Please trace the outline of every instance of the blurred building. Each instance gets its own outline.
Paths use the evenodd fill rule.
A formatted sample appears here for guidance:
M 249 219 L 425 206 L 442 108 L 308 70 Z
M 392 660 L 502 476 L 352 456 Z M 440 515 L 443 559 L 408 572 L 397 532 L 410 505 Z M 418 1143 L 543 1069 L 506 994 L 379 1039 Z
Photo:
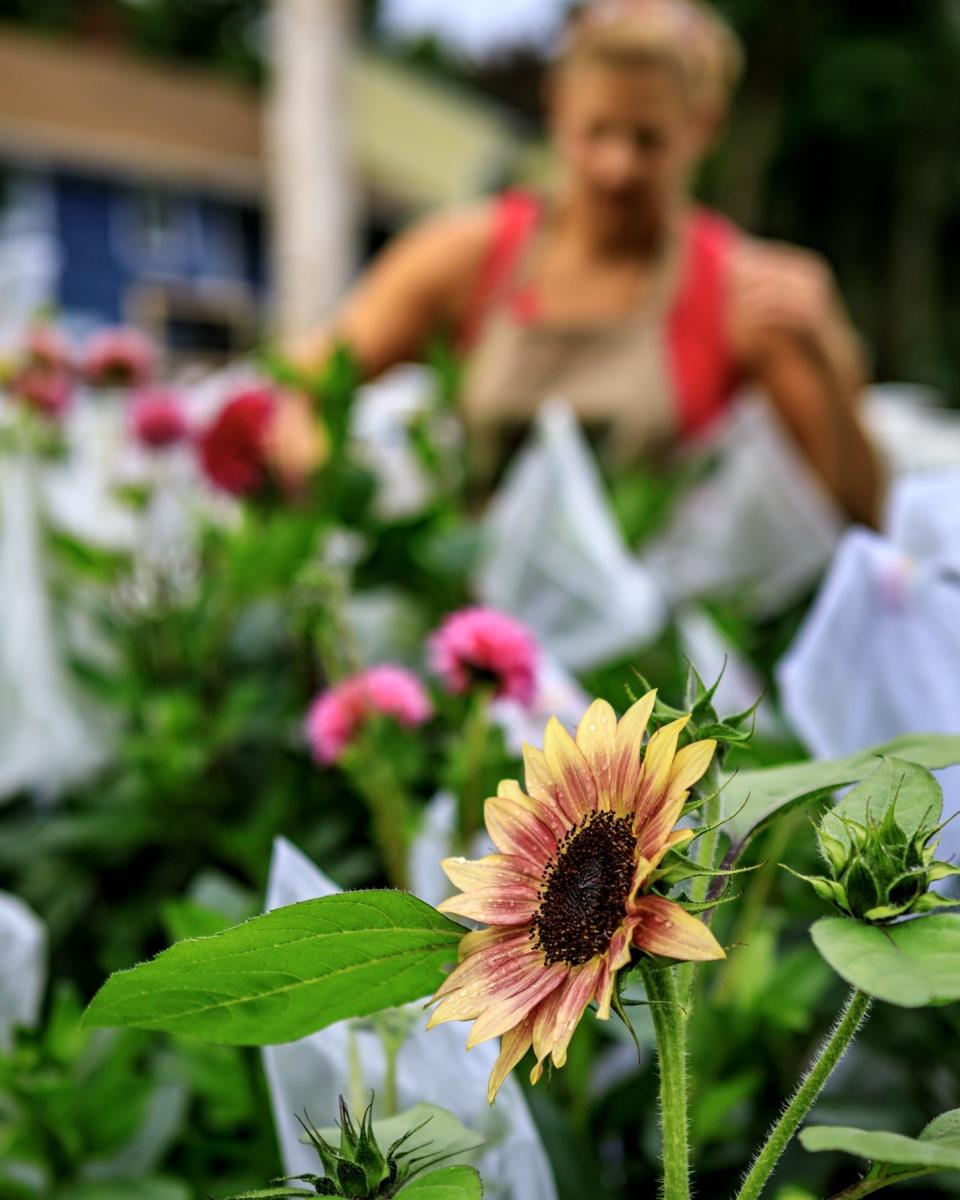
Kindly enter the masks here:
M 257 92 L 209 74 L 137 57 L 121 46 L 41 38 L 13 28 L 0 28 L 0 247 L 26 237 L 48 237 L 56 252 L 51 299 L 74 321 L 131 321 L 150 330 L 176 354 L 219 359 L 253 343 L 270 304 L 270 275 L 265 238 L 267 170 L 262 98 Z M 362 241 L 368 250 L 417 213 L 473 196 L 504 181 L 524 147 L 496 109 L 372 57 L 358 57 L 351 74 L 349 120 L 363 218 Z

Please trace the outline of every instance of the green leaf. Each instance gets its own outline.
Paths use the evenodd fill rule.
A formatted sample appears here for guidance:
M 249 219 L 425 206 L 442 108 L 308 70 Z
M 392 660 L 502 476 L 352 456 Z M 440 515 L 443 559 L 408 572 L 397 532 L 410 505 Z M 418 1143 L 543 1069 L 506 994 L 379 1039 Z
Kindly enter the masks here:
M 483 1189 L 480 1177 L 474 1168 L 467 1166 L 451 1166 L 419 1177 L 401 1189 L 397 1196 L 397 1200 L 482 1200 Z
M 149 962 L 111 976 L 92 1001 L 83 1019 L 88 1026 L 131 1026 L 184 1034 L 230 1045 L 272 1045 L 302 1038 L 336 1021 L 411 1002 L 433 992 L 444 979 L 443 967 L 454 960 L 463 929 L 408 893 L 388 891 L 360 891 L 308 901 L 271 912 L 209 937 L 179 942 Z
M 894 1167 L 898 1172 L 910 1169 L 929 1169 L 960 1170 L 960 1110 L 953 1110 L 938 1118 L 928 1126 L 917 1139 L 895 1133 L 865 1130 L 855 1128 L 827 1126 L 810 1126 L 801 1131 L 799 1138 L 804 1148 L 811 1152 L 838 1151 L 849 1153 L 876 1163 Z
M 813 924 L 811 935 L 818 950 L 831 967 L 849 983 L 867 993 L 892 1004 L 910 1008 L 951 1003 L 960 1000 L 960 916 L 937 915 L 911 920 L 892 926 L 868 925 L 850 918 L 824 918 Z
M 308 1197 L 314 1200 L 317 1193 L 313 1190 L 305 1190 L 280 1186 L 243 1192 L 230 1197 L 229 1200 L 284 1200 L 289 1197 Z
M 870 817 L 878 824 L 891 806 L 896 823 L 909 840 L 923 828 L 931 829 L 939 824 L 942 810 L 942 792 L 938 783 L 927 769 L 905 760 L 888 757 L 861 783 L 849 792 L 824 819 L 824 828 L 849 851 L 851 844 L 848 831 L 838 818 L 845 817 L 866 826 Z
M 724 829 L 734 841 L 744 841 L 754 836 L 776 815 L 804 801 L 825 797 L 842 787 L 859 783 L 877 768 L 879 758 L 897 758 L 933 771 L 960 763 L 960 735 L 906 734 L 880 745 L 840 759 L 821 762 L 807 762 L 771 768 L 740 772 L 728 780 L 722 792 L 724 813 L 733 814 Z

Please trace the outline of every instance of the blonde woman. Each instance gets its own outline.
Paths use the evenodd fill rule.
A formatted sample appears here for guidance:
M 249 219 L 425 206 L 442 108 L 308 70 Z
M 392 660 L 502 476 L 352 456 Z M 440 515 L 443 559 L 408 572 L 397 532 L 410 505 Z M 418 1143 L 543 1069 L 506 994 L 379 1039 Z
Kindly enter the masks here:
M 360 281 L 335 322 L 294 350 L 304 366 L 319 367 L 336 338 L 347 341 L 368 377 L 416 357 L 438 331 L 454 336 L 467 362 L 461 407 L 476 471 L 488 477 L 518 440 L 538 406 L 551 395 L 565 398 L 616 463 L 648 459 L 699 435 L 721 416 L 742 383 L 755 382 L 838 506 L 855 521 L 874 522 L 880 489 L 878 469 L 856 414 L 864 376 L 859 349 L 825 264 L 810 252 L 757 240 L 691 201 L 691 178 L 722 126 L 741 67 L 741 47 L 715 11 L 695 0 L 595 0 L 577 17 L 551 70 L 548 99 L 549 127 L 563 173 L 551 196 L 518 191 L 428 220 L 394 241 Z M 274 433 L 274 454 L 281 472 L 294 479 L 311 465 L 316 440 L 305 400 L 287 406 Z

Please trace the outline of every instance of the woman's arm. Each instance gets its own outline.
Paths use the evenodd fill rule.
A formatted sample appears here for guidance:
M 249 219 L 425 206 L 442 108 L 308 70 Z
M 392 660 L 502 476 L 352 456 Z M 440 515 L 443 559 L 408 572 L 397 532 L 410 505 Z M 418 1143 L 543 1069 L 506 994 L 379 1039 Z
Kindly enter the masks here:
M 882 494 L 882 472 L 859 419 L 860 398 L 866 375 L 858 342 L 822 262 L 802 251 L 775 247 L 767 255 L 762 245 L 750 244 L 734 271 L 734 344 L 745 368 L 769 399 L 783 423 L 839 506 L 854 520 L 869 525 L 877 524 Z
M 390 244 L 355 287 L 332 324 L 286 347 L 292 362 L 309 372 L 320 371 L 336 343 L 345 343 L 354 354 L 365 377 L 374 377 L 394 365 L 418 359 L 430 337 L 441 329 L 456 330 L 482 268 L 492 234 L 493 208 L 489 203 L 427 220 Z M 271 429 L 269 450 L 274 467 L 287 484 L 295 486 L 317 465 L 324 448 L 307 396 L 292 392 L 285 400 Z

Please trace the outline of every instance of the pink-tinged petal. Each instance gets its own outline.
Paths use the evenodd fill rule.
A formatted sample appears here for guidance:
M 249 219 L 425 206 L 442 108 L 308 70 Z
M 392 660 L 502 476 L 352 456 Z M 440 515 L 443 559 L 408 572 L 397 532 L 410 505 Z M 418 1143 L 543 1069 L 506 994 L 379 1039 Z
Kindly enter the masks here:
M 539 903 L 539 893 L 535 884 L 522 884 L 499 885 L 474 889 L 445 899 L 436 907 L 439 912 L 457 915 L 490 925 L 501 926 L 515 926 L 529 923 L 535 914 Z
M 602 968 L 602 960 L 598 957 L 575 969 L 569 978 L 538 1007 L 533 1028 L 533 1045 L 539 1067 L 550 1054 L 555 1067 L 561 1068 L 565 1065 L 568 1046 L 587 1006 L 593 999 Z
M 539 877 L 556 848 L 557 841 L 551 830 L 528 809 L 509 799 L 494 797 L 485 802 L 484 814 L 486 829 L 497 848 L 505 854 L 516 856 L 527 863 L 530 873 Z
M 612 787 L 615 811 L 621 815 L 632 812 L 639 788 L 642 772 L 642 751 L 643 738 L 656 701 L 656 690 L 648 693 L 630 707 L 618 723 L 615 739 L 615 757 Z
M 613 806 L 614 766 L 615 761 L 617 718 L 612 706 L 604 700 L 598 699 L 591 704 L 583 716 L 577 729 L 576 743 L 593 772 L 598 798 L 598 809 L 610 810 Z
M 504 1033 L 521 1022 L 532 1009 L 555 990 L 569 973 L 569 968 L 564 964 L 559 963 L 549 967 L 540 966 L 525 983 L 522 987 L 509 995 L 496 998 L 475 1021 L 467 1042 L 468 1050 L 481 1043 Z
M 569 828 L 578 823 L 581 815 L 558 788 L 548 765 L 546 757 L 543 751 L 524 742 L 523 749 L 524 771 L 524 781 L 528 793 L 543 804 L 556 810 Z
M 500 1052 L 489 1078 L 488 1089 L 488 1103 L 492 1104 L 511 1070 L 522 1060 L 532 1042 L 533 1014 L 529 1014 L 522 1022 L 502 1035 Z
M 562 840 L 570 826 L 556 804 L 546 804 L 528 795 L 515 780 L 502 780 L 498 785 L 497 794 L 498 798 L 511 801 L 519 807 L 532 814 L 551 831 L 556 842 Z
M 639 830 L 649 823 L 666 803 L 669 783 L 678 741 L 681 732 L 689 721 L 689 714 L 662 727 L 651 738 L 645 751 L 640 789 L 635 808 L 635 827 Z
M 458 961 L 461 962 L 507 940 L 527 936 L 523 934 L 519 934 L 515 928 L 500 929 L 496 928 L 489 928 L 469 932 L 462 937 L 458 947 Z
M 725 953 L 708 926 L 675 903 L 663 897 L 649 895 L 638 898 L 630 907 L 636 921 L 633 934 L 634 945 L 651 954 L 686 961 L 705 961 L 726 958 Z
M 496 942 L 491 942 L 480 951 L 462 960 L 447 977 L 435 993 L 433 1000 L 439 1000 L 459 990 L 471 991 L 480 996 L 484 1004 L 488 1003 L 491 995 L 498 990 L 511 990 L 519 974 L 542 965 L 542 958 L 533 953 L 527 933 L 510 928 Z
M 544 754 L 564 810 L 578 813 L 577 820 L 596 810 L 597 802 L 597 791 L 592 771 L 577 744 L 556 717 L 551 717 L 545 731 Z
M 507 1002 L 541 980 L 544 974 L 543 958 L 531 950 L 528 944 L 512 952 L 478 966 L 474 957 L 456 967 L 438 992 L 439 1003 L 428 1023 L 428 1029 L 449 1020 L 467 1020 L 479 1017 L 496 1005 Z
M 598 1005 L 597 1019 L 608 1020 L 610 1015 L 613 989 L 618 971 L 630 961 L 632 948 L 633 918 L 628 918 L 614 934 L 607 952 L 601 959 L 601 971 L 595 994 Z
M 510 856 L 494 854 L 486 856 L 478 860 L 468 860 L 462 857 L 454 857 L 443 860 L 441 866 L 447 876 L 454 885 L 464 891 L 478 887 L 507 886 L 518 884 L 532 884 L 536 887 L 538 882 L 524 867 L 523 861 Z

